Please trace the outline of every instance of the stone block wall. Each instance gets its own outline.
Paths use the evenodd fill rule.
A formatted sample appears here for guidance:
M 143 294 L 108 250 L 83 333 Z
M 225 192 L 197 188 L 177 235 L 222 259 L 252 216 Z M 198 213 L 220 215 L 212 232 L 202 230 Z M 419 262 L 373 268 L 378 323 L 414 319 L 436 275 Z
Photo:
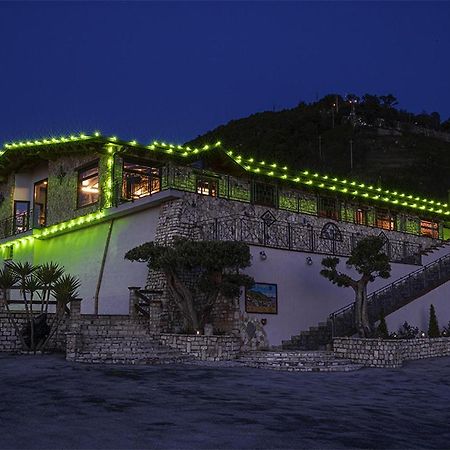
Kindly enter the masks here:
M 21 346 L 20 341 L 13 326 L 5 312 L 0 312 L 0 352 L 9 352 L 11 353 L 21 351 Z M 66 332 L 68 329 L 68 321 L 64 321 L 60 326 L 57 332 L 51 340 L 46 348 L 48 350 L 64 351 L 66 346 Z M 26 317 L 25 313 L 14 313 L 14 317 L 17 319 L 20 330 L 26 323 Z M 52 316 L 50 313 L 49 316 L 50 321 L 52 320 Z
M 333 345 L 335 355 L 340 358 L 350 359 L 354 362 L 362 364 L 367 367 L 385 367 L 394 368 L 401 367 L 404 361 L 446 356 L 450 356 L 450 338 L 440 338 L 398 339 L 387 340 L 375 339 L 348 338 L 334 338 Z
M 171 347 L 183 353 L 190 354 L 202 360 L 214 361 L 235 359 L 240 351 L 240 340 L 238 337 L 227 335 L 212 336 L 200 335 L 160 334 L 160 340 L 161 344 Z

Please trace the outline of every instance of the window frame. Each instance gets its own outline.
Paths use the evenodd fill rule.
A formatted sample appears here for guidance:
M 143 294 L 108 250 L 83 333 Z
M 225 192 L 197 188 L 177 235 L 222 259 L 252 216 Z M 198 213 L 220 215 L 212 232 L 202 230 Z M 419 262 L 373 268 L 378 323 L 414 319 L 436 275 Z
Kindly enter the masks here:
M 368 226 L 368 214 L 369 210 L 368 207 L 357 205 L 359 206 L 355 206 L 353 219 L 354 224 L 364 226 Z M 360 212 L 363 219 L 364 220 L 360 221 L 357 219 Z
M 44 178 L 35 182 L 33 185 L 33 227 L 36 227 L 37 224 L 40 228 L 41 227 L 46 226 L 47 220 L 48 195 L 48 178 Z M 43 205 L 40 203 L 36 202 L 36 186 L 43 183 L 46 182 L 47 189 L 46 190 L 45 204 Z M 38 204 L 43 206 L 43 210 L 44 222 L 42 225 L 39 222 L 39 217 L 36 225 L 35 221 L 36 215 L 36 205 Z
M 256 205 L 275 208 L 278 208 L 278 186 L 274 184 L 256 180 L 253 180 L 251 187 L 251 203 Z M 258 186 L 262 186 L 269 187 L 273 190 L 272 198 L 272 202 L 266 201 L 262 201 L 256 196 Z
M 126 156 L 122 158 L 122 173 L 121 177 L 120 198 L 123 201 L 136 201 L 142 198 L 148 197 L 162 191 L 162 168 L 161 164 L 155 163 L 154 161 L 130 157 Z M 136 199 L 126 197 L 125 195 L 126 193 L 124 188 L 125 180 L 125 173 L 134 173 L 139 175 L 143 175 L 140 172 L 125 168 L 125 163 L 140 165 L 147 167 L 151 169 L 157 169 L 158 173 L 157 178 L 151 174 L 149 178 L 150 187 L 148 195 L 144 195 Z M 153 193 L 152 194 L 151 188 L 152 180 L 157 179 L 159 180 L 159 190 Z
M 23 233 L 30 230 L 30 206 L 31 202 L 27 200 L 14 200 L 13 209 L 13 235 L 15 235 Z M 18 232 L 17 231 L 17 204 L 19 203 L 26 204 L 27 208 L 26 213 L 26 225 L 24 225 L 25 230 Z
M 419 235 L 421 236 L 430 237 L 434 239 L 439 239 L 439 222 L 431 219 L 425 218 L 420 218 L 419 227 Z M 428 227 L 424 227 L 423 222 L 429 223 L 432 226 Z M 425 230 L 429 230 L 432 232 L 430 233 L 425 233 L 423 232 L 424 228 Z
M 323 196 L 319 195 L 317 201 L 317 213 L 318 217 L 325 218 L 337 221 L 340 221 L 341 217 L 340 210 L 340 203 L 339 199 L 333 197 L 327 196 Z M 334 205 L 333 209 L 327 208 L 323 208 L 324 202 L 330 202 L 333 201 Z
M 376 208 L 375 211 L 375 227 L 381 229 L 388 231 L 397 231 L 397 215 L 390 210 L 391 209 L 380 208 Z M 384 221 L 389 222 L 389 227 L 381 226 L 380 227 L 379 223 Z M 383 219 L 379 216 L 384 213 L 385 215 L 388 219 Z
M 79 209 L 87 207 L 98 204 L 100 199 L 101 192 L 100 185 L 100 160 L 98 159 L 87 164 L 76 169 L 77 173 L 77 209 Z M 97 168 L 98 188 L 98 196 L 96 201 L 81 205 L 80 202 L 80 190 L 82 181 L 81 176 L 82 172 L 87 171 L 94 168 Z M 95 178 L 95 175 L 94 175 L 84 179 Z
M 197 174 L 196 177 L 195 186 L 195 190 L 196 194 L 208 196 L 218 198 L 219 196 L 219 188 L 220 178 L 206 175 Z M 208 194 L 202 193 L 204 192 L 199 192 L 199 183 L 202 182 L 214 183 L 215 187 L 215 195 L 210 192 Z M 208 190 L 211 191 L 210 187 Z

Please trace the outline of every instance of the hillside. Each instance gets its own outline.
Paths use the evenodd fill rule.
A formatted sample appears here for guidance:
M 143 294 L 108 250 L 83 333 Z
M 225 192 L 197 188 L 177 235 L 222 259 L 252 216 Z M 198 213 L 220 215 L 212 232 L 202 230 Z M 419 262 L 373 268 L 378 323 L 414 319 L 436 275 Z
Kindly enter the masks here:
M 447 201 L 450 184 L 450 120 L 442 123 L 438 113 L 416 115 L 395 108 L 396 100 L 392 95 L 378 97 L 367 94 L 361 98 L 349 96 L 345 99 L 333 94 L 311 104 L 301 103 L 295 108 L 274 112 L 262 112 L 222 125 L 187 143 L 197 145 L 220 140 L 225 148 L 236 151 L 244 156 L 253 157 L 270 162 L 279 162 L 295 169 L 309 169 L 323 173 L 340 175 L 366 182 Z M 350 147 L 353 151 L 353 170 L 350 166 Z

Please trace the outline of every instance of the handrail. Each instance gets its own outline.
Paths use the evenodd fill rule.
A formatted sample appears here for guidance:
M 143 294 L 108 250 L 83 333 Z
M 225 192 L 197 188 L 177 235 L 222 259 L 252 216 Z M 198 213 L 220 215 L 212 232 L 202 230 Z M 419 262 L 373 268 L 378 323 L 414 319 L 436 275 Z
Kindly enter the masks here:
M 388 285 L 381 288 L 367 295 L 367 304 L 376 296 L 386 290 L 391 289 L 395 286 L 402 283 L 408 279 L 414 278 L 417 274 L 426 272 L 427 269 L 440 264 L 443 260 L 450 259 L 450 254 L 447 254 L 432 262 L 396 280 Z M 333 319 L 337 316 L 350 309 L 354 306 L 355 302 L 354 301 L 335 311 L 328 316 Z

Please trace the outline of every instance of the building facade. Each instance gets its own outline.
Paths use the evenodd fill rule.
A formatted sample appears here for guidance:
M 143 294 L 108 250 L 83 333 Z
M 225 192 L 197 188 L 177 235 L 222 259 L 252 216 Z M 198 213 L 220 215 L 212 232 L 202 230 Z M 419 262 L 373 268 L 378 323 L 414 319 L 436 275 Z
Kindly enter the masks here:
M 198 149 L 154 142 L 148 146 L 101 136 L 97 133 L 7 144 L 0 153 L 0 247 L 3 260 L 25 260 L 37 264 L 49 261 L 56 261 L 81 280 L 82 314 L 124 314 L 128 312 L 128 287 L 146 285 L 161 293 L 165 331 L 173 331 L 176 326 L 161 276 L 148 271 L 146 265 L 124 260 L 124 254 L 134 247 L 150 240 L 169 244 L 175 236 L 206 240 L 238 240 L 250 244 L 253 265 L 246 271 L 256 279 L 257 290 L 242 294 L 239 307 L 242 314 L 262 322 L 270 345 L 278 345 L 285 339 L 326 319 L 328 315 L 351 301 L 352 293 L 336 287 L 320 276 L 320 262 L 324 255 L 341 256 L 344 271 L 346 258 L 362 236 L 381 235 L 385 241 L 385 250 L 392 262 L 392 280 L 420 268 L 423 253 L 441 243 L 448 235 L 446 224 L 450 211 L 447 204 L 358 182 L 305 171 L 294 172 L 279 164 L 244 158 L 222 148 L 220 143 Z M 257 304 L 259 294 L 268 295 L 272 303 L 268 305 Z M 373 290 L 388 282 L 384 280 L 373 283 Z M 442 303 L 442 314 L 450 316 L 447 305 Z

